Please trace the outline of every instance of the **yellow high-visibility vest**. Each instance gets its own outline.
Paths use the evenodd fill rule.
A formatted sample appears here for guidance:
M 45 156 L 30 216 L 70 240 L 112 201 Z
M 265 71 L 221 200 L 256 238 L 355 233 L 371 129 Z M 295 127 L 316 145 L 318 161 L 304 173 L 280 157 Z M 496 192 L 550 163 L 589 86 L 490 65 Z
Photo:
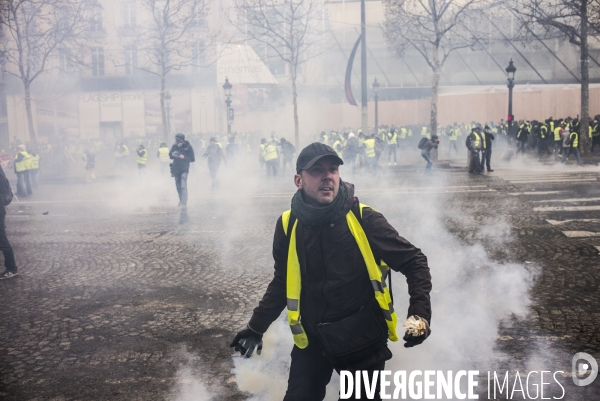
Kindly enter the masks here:
M 375 148 L 375 139 L 373 138 L 369 138 L 364 141 L 366 157 L 368 158 L 372 158 L 376 157 Z
M 576 148 L 578 147 L 578 143 L 579 135 L 575 131 L 570 134 L 569 138 L 571 142 L 571 147 L 575 147 Z
M 262 154 L 265 161 L 268 161 L 273 160 L 278 158 L 277 147 L 272 144 L 266 144 L 263 150 Z
M 486 149 L 487 148 L 486 141 L 486 136 L 485 132 L 483 132 L 481 133 L 481 137 L 482 145 L 483 149 Z
M 170 158 L 169 157 L 169 148 L 167 147 L 162 147 L 158 149 L 158 157 L 160 162 L 169 162 Z
M 400 133 L 400 139 L 406 139 L 407 135 L 408 132 L 406 128 L 402 127 L 404 128 L 401 128 Z
M 378 266 L 364 230 L 353 211 L 349 211 L 345 217 L 350 231 L 355 239 L 366 265 L 371 282 L 374 289 L 376 299 L 383 313 L 388 329 L 388 338 L 392 341 L 398 341 L 396 330 L 397 318 L 386 282 L 387 275 L 390 274 L 390 267 L 382 260 Z M 295 220 L 290 230 L 289 226 L 291 215 L 291 209 L 282 214 L 282 222 L 285 235 L 289 237 L 289 242 L 287 262 L 286 289 L 288 322 L 293 336 L 294 344 L 302 350 L 308 346 L 308 337 L 300 322 L 301 269 L 296 246 L 296 230 L 299 221 Z M 359 202 L 359 207 L 361 218 L 364 207 L 370 207 Z
M 387 137 L 388 144 L 397 144 L 397 140 L 398 136 L 396 132 L 392 133 L 394 134 L 388 132 Z
M 560 135 L 561 127 L 556 127 L 553 132 L 554 134 L 554 140 L 556 141 L 560 141 L 561 139 Z
M 450 131 L 451 135 L 449 136 L 449 140 L 452 141 L 456 141 L 457 139 L 458 133 L 458 129 L 451 129 Z
M 481 139 L 479 135 L 475 132 L 473 132 L 474 137 L 475 135 L 475 140 L 473 141 L 473 145 L 475 148 L 479 148 L 480 147 Z
M 23 159 L 19 162 L 15 162 L 15 166 L 16 172 L 21 172 L 26 171 L 32 169 L 32 164 L 33 166 L 31 154 L 29 154 L 25 151 L 21 151 L 15 156 L 15 160 L 17 159 L 18 155 L 19 154 L 23 155 Z
M 147 150 L 145 149 L 141 149 L 142 154 L 140 157 L 139 152 L 136 160 L 137 162 L 137 164 L 146 165 L 147 161 Z
M 31 165 L 32 163 L 31 169 L 36 170 L 34 169 L 39 169 L 40 163 L 39 165 L 40 159 L 40 155 L 38 154 L 34 155 L 36 156 L 31 156 Z
M 427 128 L 426 126 L 423 126 L 421 130 L 421 134 L 422 136 L 426 136 L 428 135 Z

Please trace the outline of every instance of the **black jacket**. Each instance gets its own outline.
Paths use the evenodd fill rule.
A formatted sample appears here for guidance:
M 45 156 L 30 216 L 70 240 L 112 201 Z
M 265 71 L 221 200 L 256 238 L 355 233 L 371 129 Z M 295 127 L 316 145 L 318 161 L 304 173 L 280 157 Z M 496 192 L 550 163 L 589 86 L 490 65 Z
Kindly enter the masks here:
M 348 227 L 345 217 L 356 200 L 354 196 L 354 185 L 345 183 L 349 195 L 343 207 L 331 224 L 309 227 L 298 222 L 297 231 L 297 250 L 301 267 L 302 287 L 300 302 L 301 318 L 302 323 L 309 336 L 315 336 L 315 328 L 318 323 L 338 321 L 355 313 L 364 305 L 374 298 L 374 291 L 368 275 L 367 269 L 357 244 Z M 431 288 L 431 278 L 426 256 L 417 248 L 400 236 L 381 214 L 369 208 L 364 208 L 361 224 L 367 235 L 376 259 L 382 258 L 392 269 L 405 275 L 407 280 L 410 299 L 408 315 L 417 315 L 431 320 L 430 292 Z M 274 276 L 258 306 L 254 310 L 249 326 L 255 331 L 264 333 L 286 306 L 286 286 L 287 258 L 289 242 L 283 230 L 281 217 L 276 224 L 273 247 L 273 256 L 275 261 Z M 398 331 L 402 330 L 400 321 Z M 400 320 L 403 313 L 398 313 Z
M 175 144 L 172 146 L 170 151 L 169 156 L 173 161 L 172 166 L 173 173 L 178 174 L 189 172 L 189 164 L 195 161 L 194 151 L 191 145 L 188 141 L 184 141 L 181 145 Z M 173 155 L 173 152 L 178 152 L 185 157 L 182 159 Z

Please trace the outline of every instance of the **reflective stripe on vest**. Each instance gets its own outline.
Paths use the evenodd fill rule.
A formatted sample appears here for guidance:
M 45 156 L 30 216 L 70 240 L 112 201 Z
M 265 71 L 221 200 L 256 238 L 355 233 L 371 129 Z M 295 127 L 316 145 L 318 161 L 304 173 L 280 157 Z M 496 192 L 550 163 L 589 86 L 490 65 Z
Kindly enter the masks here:
M 32 166 L 31 155 L 29 155 L 26 151 L 22 151 L 18 153 L 22 155 L 23 155 L 23 159 L 19 162 L 16 162 L 15 165 L 16 172 L 21 172 L 25 171 L 30 170 Z M 17 159 L 18 155 L 15 157 L 15 161 Z
M 167 147 L 162 147 L 158 149 L 159 154 L 158 156 L 160 161 L 163 162 L 167 162 L 170 160 L 169 155 L 169 148 Z
M 39 169 L 39 167 L 40 155 L 38 154 L 34 156 L 32 156 L 31 161 L 31 169 Z
M 386 284 L 386 279 L 390 269 L 382 260 L 378 266 L 372 251 L 365 232 L 351 209 L 346 216 L 349 229 L 356 241 L 365 262 L 376 299 L 383 313 L 388 329 L 388 338 L 392 341 L 397 341 L 398 337 L 396 332 L 397 316 L 394 310 L 389 289 Z M 282 221 L 284 232 L 290 239 L 288 251 L 286 281 L 287 312 L 288 320 L 295 344 L 298 348 L 303 349 L 308 346 L 308 338 L 300 320 L 301 269 L 297 253 L 296 240 L 296 231 L 298 223 L 296 219 L 290 233 L 288 233 L 291 214 L 291 209 L 282 214 Z M 363 208 L 370 206 L 359 204 L 361 217 Z
M 367 158 L 372 158 L 376 157 L 375 148 L 375 139 L 371 138 L 364 141 L 365 149 L 365 151 Z
M 139 164 L 145 165 L 147 162 L 147 153 L 146 149 L 143 149 L 141 150 L 142 154 L 140 157 L 139 153 L 136 160 L 138 165 Z
M 265 161 L 275 160 L 278 156 L 277 152 L 277 148 L 273 145 L 272 144 L 268 144 L 264 147 L 263 152 L 263 156 Z

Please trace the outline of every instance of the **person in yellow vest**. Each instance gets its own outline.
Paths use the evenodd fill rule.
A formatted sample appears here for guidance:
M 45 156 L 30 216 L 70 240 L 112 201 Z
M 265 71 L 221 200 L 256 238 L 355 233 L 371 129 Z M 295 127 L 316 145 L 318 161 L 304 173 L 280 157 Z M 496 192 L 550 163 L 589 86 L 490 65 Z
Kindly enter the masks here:
M 393 127 L 390 131 L 386 133 L 386 137 L 388 154 L 388 164 L 391 165 L 391 164 L 396 165 L 397 163 L 397 155 L 398 139 L 398 135 L 395 129 Z
M 157 152 L 157 157 L 158 157 L 161 168 L 161 173 L 165 174 L 164 173 L 169 170 L 169 164 L 170 160 L 169 153 L 169 148 L 165 142 L 161 142 Z
M 364 153 L 365 159 L 365 168 L 372 169 L 374 173 L 379 169 L 377 154 L 376 149 L 376 139 L 372 133 L 364 142 L 361 147 L 361 151 Z
M 33 187 L 37 187 L 38 183 L 38 179 L 37 179 L 40 167 L 40 156 L 38 152 L 34 149 L 30 152 L 31 158 L 31 168 L 29 171 L 30 178 L 31 184 Z
M 454 126 L 448 126 L 446 133 L 448 137 L 448 155 L 450 156 L 452 149 L 454 149 L 456 155 L 457 153 L 458 155 L 458 149 L 456 144 L 458 139 L 458 133 L 459 129 L 455 122 Z
M 564 149 L 565 148 L 563 157 L 560 162 L 564 164 L 572 152 L 576 155 L 577 163 L 580 167 L 582 165 L 581 161 L 578 147 L 579 143 L 579 133 L 576 131 L 570 131 L 569 127 L 565 127 L 563 135 L 564 139 L 563 144 Z
M 277 146 L 277 142 L 274 140 L 270 140 L 272 141 L 267 142 L 264 147 L 262 151 L 262 156 L 264 160 L 266 167 L 266 172 L 267 176 L 277 176 L 277 172 L 279 163 L 279 154 Z
M 17 191 L 16 195 L 19 197 L 24 197 L 32 195 L 32 190 L 29 178 L 29 172 L 33 166 L 32 159 L 31 155 L 26 151 L 26 147 L 23 143 L 17 146 L 17 154 L 14 160 L 14 170 L 17 176 Z
M 559 123 L 556 123 L 553 131 L 554 147 L 553 151 L 554 155 L 555 161 L 559 161 L 559 156 L 562 152 L 562 142 L 563 124 Z
M 127 169 L 128 167 L 127 160 L 130 153 L 128 147 L 122 141 L 115 146 L 115 152 L 114 150 L 115 158 L 115 166 L 118 167 Z
M 481 166 L 479 153 L 482 148 L 482 139 L 479 133 L 481 129 L 475 128 L 471 128 L 471 134 L 467 136 L 466 141 L 466 146 L 469 152 L 468 158 L 469 160 L 469 174 L 482 174 L 483 170 L 482 166 Z
M 145 174 L 145 171 L 148 157 L 147 155 L 147 151 L 144 146 L 143 144 L 140 144 L 137 149 L 137 156 L 136 161 L 138 168 L 138 173 L 141 174 Z
M 304 148 L 297 159 L 294 182 L 298 190 L 291 200 L 291 208 L 278 219 L 273 240 L 274 276 L 246 327 L 237 333 L 230 346 L 248 358 L 256 351 L 262 352 L 262 336 L 286 307 L 293 343 L 287 392 L 283 401 L 302 400 L 319 401 L 324 399 L 327 385 L 334 370 L 364 370 L 371 376 L 385 368 L 385 362 L 393 356 L 386 342 L 404 339 L 406 348 L 421 345 L 430 334 L 431 306 L 430 302 L 431 276 L 426 256 L 416 247 L 398 234 L 382 214 L 363 204 L 355 196 L 354 185 L 341 181 L 339 167 L 343 162 L 332 148 L 320 143 L 313 143 Z M 388 278 L 396 272 L 405 274 L 410 298 L 404 337 L 393 304 Z
M 590 134 L 592 142 L 591 147 L 591 152 L 593 152 L 596 146 L 600 147 L 600 127 L 598 121 L 599 120 L 594 119 L 590 124 Z

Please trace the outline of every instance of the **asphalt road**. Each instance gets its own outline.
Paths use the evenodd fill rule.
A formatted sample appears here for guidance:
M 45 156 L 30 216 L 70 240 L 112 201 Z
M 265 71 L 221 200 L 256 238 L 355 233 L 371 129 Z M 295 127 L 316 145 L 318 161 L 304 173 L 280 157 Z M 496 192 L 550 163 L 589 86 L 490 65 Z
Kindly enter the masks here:
M 271 242 L 276 219 L 288 207 L 294 188 L 290 178 L 267 179 L 252 171 L 242 176 L 230 172 L 222 178 L 220 190 L 211 192 L 204 171 L 190 178 L 190 203 L 187 211 L 177 210 L 174 185 L 168 178 L 134 176 L 92 184 L 46 184 L 36 189 L 33 197 L 9 205 L 6 230 L 14 248 L 21 275 L 0 283 L 0 400 L 155 400 L 176 399 L 182 366 L 189 368 L 219 400 L 246 400 L 250 394 L 240 391 L 232 374 L 233 362 L 228 344 L 235 332 L 245 324 L 272 276 Z M 570 371 L 571 356 L 576 352 L 587 352 L 600 359 L 600 169 L 527 165 L 501 169 L 484 176 L 470 176 L 458 168 L 435 171 L 433 177 L 426 177 L 416 168 L 388 169 L 384 178 L 351 177 L 360 199 L 383 212 L 403 236 L 411 239 L 411 219 L 405 214 L 425 199 L 435 199 L 441 212 L 434 215 L 441 227 L 466 247 L 479 243 L 492 261 L 520 264 L 535 274 L 525 318 L 508 315 L 496 323 L 495 366 L 520 366 L 527 371 L 527 361 L 540 352 L 552 361 L 553 370 Z M 589 387 L 574 387 L 566 374 L 568 400 L 592 400 L 600 394 L 600 378 Z M 415 239 L 420 237 L 419 228 L 412 227 Z

